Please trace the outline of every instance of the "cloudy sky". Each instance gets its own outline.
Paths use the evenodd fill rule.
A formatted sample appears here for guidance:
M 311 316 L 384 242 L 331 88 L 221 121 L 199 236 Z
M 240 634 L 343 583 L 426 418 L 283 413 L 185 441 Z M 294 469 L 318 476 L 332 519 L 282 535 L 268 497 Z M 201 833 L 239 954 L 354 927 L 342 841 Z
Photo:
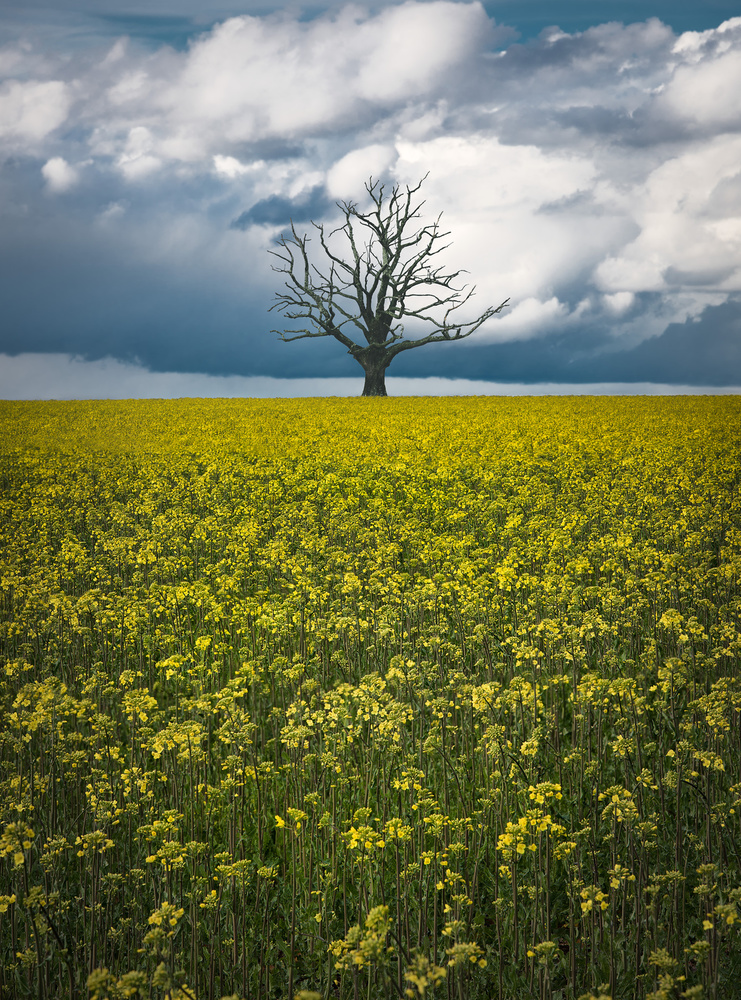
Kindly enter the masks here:
M 452 241 L 443 261 L 477 286 L 470 317 L 509 296 L 512 305 L 463 343 L 410 350 L 389 368 L 399 392 L 494 391 L 554 391 L 553 386 L 616 387 L 613 391 L 687 391 L 741 386 L 741 18 L 730 0 L 531 0 L 265 3 L 249 0 L 27 0 L 15 6 L 3 0 L 0 15 L 0 396 L 7 398 L 96 395 L 270 395 L 354 393 L 362 383 L 360 369 L 334 340 L 282 343 L 271 330 L 282 320 L 269 308 L 280 285 L 267 253 L 292 218 L 298 228 L 337 218 L 336 200 L 361 198 L 368 175 L 405 186 L 429 174 L 422 191 L 430 218 L 441 212 Z

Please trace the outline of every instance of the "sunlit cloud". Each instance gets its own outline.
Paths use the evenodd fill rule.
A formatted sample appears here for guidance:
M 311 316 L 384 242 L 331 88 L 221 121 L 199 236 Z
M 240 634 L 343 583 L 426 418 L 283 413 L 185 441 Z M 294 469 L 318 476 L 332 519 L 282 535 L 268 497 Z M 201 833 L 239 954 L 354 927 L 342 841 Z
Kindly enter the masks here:
M 79 180 L 79 172 L 62 157 L 53 157 L 44 164 L 41 171 L 50 192 L 57 193 L 65 192 L 75 186 Z

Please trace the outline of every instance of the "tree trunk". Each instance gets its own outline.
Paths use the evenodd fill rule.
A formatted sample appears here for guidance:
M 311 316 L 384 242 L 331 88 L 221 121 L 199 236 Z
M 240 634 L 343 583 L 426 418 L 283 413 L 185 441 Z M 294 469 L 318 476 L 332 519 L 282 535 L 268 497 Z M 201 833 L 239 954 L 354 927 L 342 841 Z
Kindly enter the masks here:
M 371 364 L 363 367 L 365 367 L 365 381 L 362 396 L 387 396 L 385 381 L 386 366 L 381 364 Z

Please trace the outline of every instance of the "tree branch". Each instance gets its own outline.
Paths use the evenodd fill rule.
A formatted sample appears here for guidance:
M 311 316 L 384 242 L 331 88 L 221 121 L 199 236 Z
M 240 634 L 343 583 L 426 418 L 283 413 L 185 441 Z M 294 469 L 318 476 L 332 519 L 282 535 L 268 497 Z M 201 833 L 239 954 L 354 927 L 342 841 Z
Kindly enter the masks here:
M 273 270 L 284 276 L 284 291 L 277 292 L 272 308 L 282 313 L 286 319 L 303 321 L 299 327 L 275 332 L 285 341 L 332 336 L 367 369 L 367 365 L 386 367 L 396 354 L 431 343 L 460 340 L 472 335 L 481 325 L 508 305 L 508 299 L 469 321 L 456 321 L 456 312 L 465 306 L 473 296 L 476 288 L 455 284 L 464 270 L 447 271 L 433 259 L 449 247 L 449 232 L 441 230 L 440 215 L 432 222 L 417 225 L 425 201 L 415 199 L 426 177 L 403 191 L 397 183 L 387 193 L 385 185 L 370 178 L 365 188 L 372 207 L 363 212 L 353 200 L 336 202 L 345 221 L 328 232 L 322 223 L 312 222 L 328 270 L 321 270 L 316 260 L 310 259 L 308 234 L 299 235 L 291 221 L 290 235 L 282 234 L 277 241 L 278 249 L 269 251 L 275 259 Z M 433 326 L 427 336 L 405 338 L 403 321 L 411 318 Z M 350 326 L 362 337 L 359 344 L 343 329 Z M 344 242 L 344 251 L 336 244 Z

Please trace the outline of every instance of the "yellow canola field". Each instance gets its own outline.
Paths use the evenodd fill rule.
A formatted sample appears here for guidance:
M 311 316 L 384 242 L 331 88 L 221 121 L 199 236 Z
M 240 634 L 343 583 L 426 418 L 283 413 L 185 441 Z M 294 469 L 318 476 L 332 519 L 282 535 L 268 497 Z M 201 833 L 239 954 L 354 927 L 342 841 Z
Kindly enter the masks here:
M 0 996 L 11 998 L 337 998 L 438 997 L 442 1000 L 741 997 L 741 399 L 631 397 L 0 403 Z

